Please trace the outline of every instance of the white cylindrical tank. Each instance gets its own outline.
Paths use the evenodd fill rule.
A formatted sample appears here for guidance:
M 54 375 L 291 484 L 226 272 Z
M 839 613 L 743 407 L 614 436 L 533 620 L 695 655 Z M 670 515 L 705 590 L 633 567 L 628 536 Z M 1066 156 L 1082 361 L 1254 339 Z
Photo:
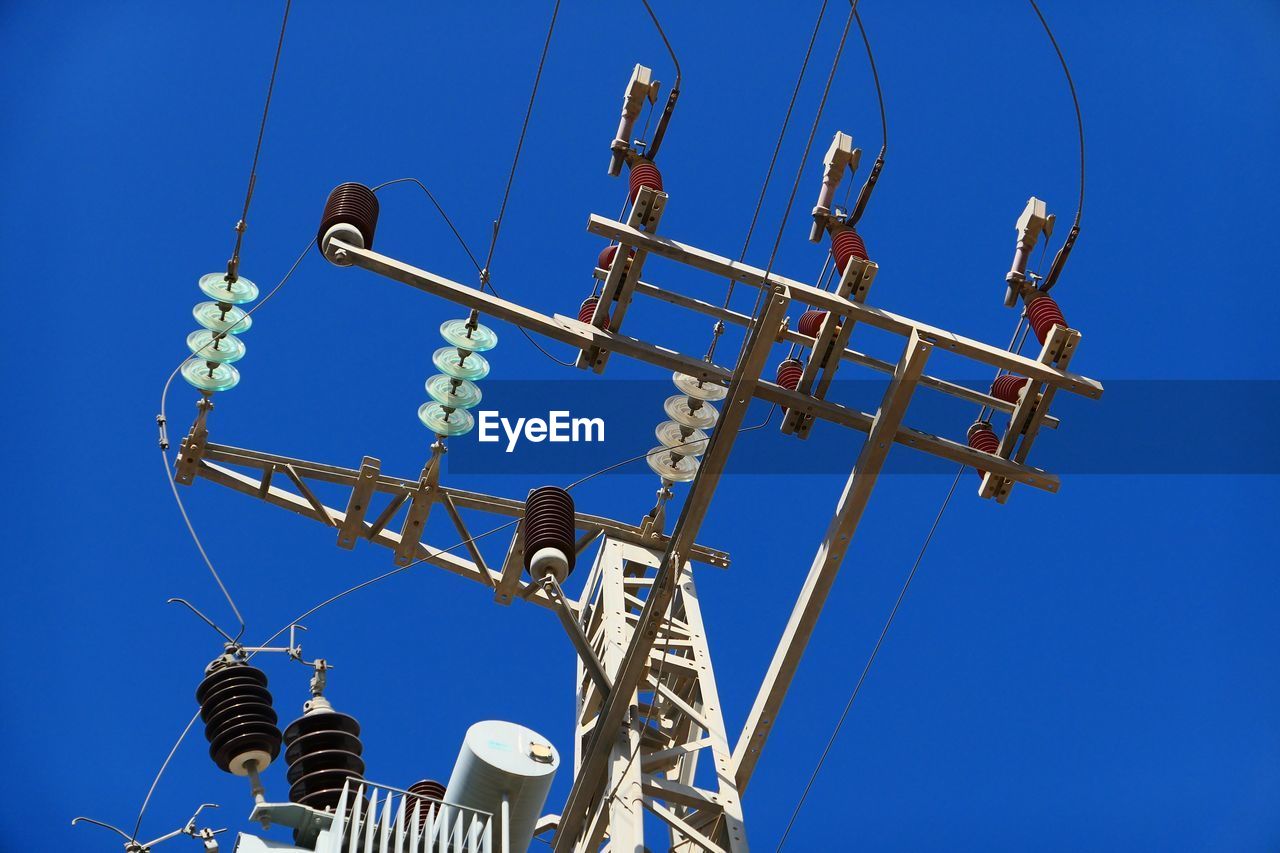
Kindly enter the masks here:
M 505 721 L 483 721 L 469 727 L 447 786 L 445 802 L 492 813 L 495 819 L 493 838 L 494 849 L 499 851 L 503 832 L 503 801 L 506 796 L 509 821 L 508 829 L 511 853 L 523 853 L 531 843 L 536 823 L 542 812 L 559 762 L 558 753 L 549 741 L 526 727 Z

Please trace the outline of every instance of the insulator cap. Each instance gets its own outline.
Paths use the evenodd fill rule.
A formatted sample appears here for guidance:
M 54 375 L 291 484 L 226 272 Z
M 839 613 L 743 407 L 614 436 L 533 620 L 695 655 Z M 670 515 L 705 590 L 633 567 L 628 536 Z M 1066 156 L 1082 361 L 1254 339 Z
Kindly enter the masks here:
M 358 183 L 348 182 L 338 186 L 329 194 L 317 234 L 317 245 L 326 258 L 339 264 L 329 251 L 329 240 L 336 236 L 344 242 L 367 249 L 372 249 L 379 211 L 379 204 L 376 196 L 370 188 Z
M 820 310 L 808 310 L 803 313 L 799 319 L 797 324 L 797 328 L 800 333 L 807 336 L 816 338 L 823 322 L 826 317 L 828 312 Z
M 563 581 L 575 566 L 575 511 L 572 496 L 561 487 L 545 486 L 532 491 L 526 500 L 525 514 L 521 522 L 524 534 L 524 567 L 537 579 L 549 571 Z M 558 572 L 553 562 L 562 562 Z M 563 570 L 564 578 L 558 575 Z
M 1043 345 L 1047 339 L 1054 325 L 1068 326 L 1062 312 L 1055 300 L 1048 296 L 1042 294 L 1031 298 L 1026 307 L 1027 316 L 1039 342 Z
M 281 745 L 281 734 L 276 724 L 278 718 L 272 707 L 272 698 L 267 688 L 267 676 L 260 670 L 242 662 L 226 663 L 220 659 L 214 662 L 196 692 L 211 757 L 219 769 L 237 775 L 249 775 L 249 762 L 256 762 L 256 771 L 262 771 L 278 756 Z
M 358 737 L 360 729 L 358 722 L 350 716 L 330 709 L 308 712 L 290 724 L 283 735 L 286 746 L 286 759 L 289 765 L 287 778 L 291 786 L 289 796 L 290 801 L 318 809 L 333 810 L 338 804 L 345 781 L 362 779 L 365 768 L 362 744 Z
M 638 195 L 641 188 L 646 186 L 658 192 L 663 190 L 662 176 L 657 167 L 649 160 L 639 157 L 630 167 L 629 185 L 630 183 L 629 200 L 633 203 Z
M 1014 374 L 1003 374 L 995 379 L 991 387 L 991 395 L 1003 401 L 1010 403 L 1017 403 L 1023 387 L 1028 383 L 1028 378 Z
M 835 261 L 837 269 L 842 275 L 851 257 L 855 257 L 868 261 L 869 257 L 863 239 L 852 227 L 845 227 L 835 231 L 832 235 L 830 251 Z
M 803 363 L 798 359 L 790 358 L 779 363 L 776 373 L 777 384 L 789 390 L 796 390 L 804 371 Z
M 999 448 L 999 439 L 988 422 L 977 421 L 969 427 L 967 434 L 967 443 L 972 448 L 990 454 L 996 454 Z M 981 469 L 975 469 L 980 476 L 987 472 Z

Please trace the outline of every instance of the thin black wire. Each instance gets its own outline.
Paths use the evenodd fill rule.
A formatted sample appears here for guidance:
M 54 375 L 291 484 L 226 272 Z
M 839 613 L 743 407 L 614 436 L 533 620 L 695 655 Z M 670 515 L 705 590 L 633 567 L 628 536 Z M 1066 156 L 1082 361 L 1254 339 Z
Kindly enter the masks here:
M 1035 0 L 1029 0 L 1030 4 L 1038 17 L 1058 57 L 1068 84 L 1073 103 L 1077 123 L 1079 152 L 1079 191 L 1078 208 L 1074 219 L 1073 230 L 1078 230 L 1081 220 L 1085 196 L 1085 142 L 1082 115 L 1076 88 L 1067 63 L 1060 47 L 1050 27 Z
M 813 785 L 862 687 L 910 586 L 918 570 L 966 466 L 960 466 L 928 532 L 872 650 L 812 773 L 780 839 L 777 850 L 781 851 Z
M 871 45 L 867 33 L 857 9 L 857 0 L 851 0 L 855 19 L 865 46 L 877 96 L 882 127 L 882 148 L 879 156 L 883 157 L 887 149 L 887 116 L 884 97 Z
M 451 231 L 477 271 L 481 270 L 482 266 L 468 244 L 442 206 L 431 191 L 417 178 L 409 177 L 386 181 L 371 188 L 371 192 L 377 192 L 386 187 L 407 182 L 416 184 L 423 192 L 438 212 L 445 223 Z
M 779 155 L 785 136 L 825 13 L 828 0 L 823 0 L 788 105 L 753 213 L 739 258 L 741 262 L 746 256 Z M 711 361 L 722 330 L 721 325 L 717 324 L 705 360 Z M 724 309 L 728 309 L 737 282 L 731 278 L 723 304 Z
M 678 92 L 680 88 L 682 77 L 681 67 L 676 54 L 657 16 L 647 0 L 641 0 L 642 3 L 653 22 L 673 62 L 676 74 L 676 80 L 673 86 L 673 91 Z
M 237 235 L 228 271 L 233 277 L 237 274 L 240 254 L 244 232 L 247 226 L 247 218 L 256 182 L 256 173 L 280 60 L 291 7 L 291 0 L 286 0 L 284 13 L 279 34 L 258 134 L 255 146 L 241 217 L 236 227 Z

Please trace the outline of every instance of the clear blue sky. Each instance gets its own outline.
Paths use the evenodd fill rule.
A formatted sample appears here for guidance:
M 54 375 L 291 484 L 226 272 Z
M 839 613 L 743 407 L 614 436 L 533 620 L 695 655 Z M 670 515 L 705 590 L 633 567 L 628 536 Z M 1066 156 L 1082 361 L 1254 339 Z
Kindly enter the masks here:
M 884 649 L 788 844 L 788 850 L 1275 850 L 1280 842 L 1280 701 L 1274 408 L 1249 409 L 1274 379 L 1275 141 L 1280 130 L 1280 6 L 1274 3 L 1044 2 L 1080 87 L 1090 151 L 1085 230 L 1056 295 L 1084 339 L 1075 367 L 1104 380 L 1259 380 L 1234 386 L 1178 384 L 1150 405 L 1068 403 L 1040 448 L 1081 461 L 1056 496 L 1023 489 L 1004 507 L 977 500 L 966 476 Z M 68 825 L 77 813 L 131 826 L 155 770 L 195 707 L 193 690 L 218 646 L 203 625 L 163 601 L 185 595 L 229 623 L 164 485 L 153 422 L 163 381 L 183 353 L 198 275 L 221 268 L 230 252 L 279 19 L 280 3 L 10 3 L 0 8 L 7 306 L 5 454 L 6 598 L 1 714 L 7 733 L 0 849 L 117 850 L 111 837 Z M 1014 319 L 1000 303 L 1017 214 L 1032 193 L 1068 221 L 1077 183 L 1074 121 L 1058 64 L 1026 3 L 865 3 L 887 97 L 892 149 L 863 231 L 880 270 L 872 303 L 1003 345 Z M 295 2 L 241 270 L 264 286 L 276 282 L 314 230 L 326 192 L 338 182 L 418 176 L 435 191 L 476 246 L 488 239 L 549 12 L 549 4 L 349 3 Z M 528 723 L 571 754 L 572 652 L 554 620 L 538 607 L 497 608 L 483 589 L 427 567 L 372 588 L 309 619 L 305 650 L 335 662 L 330 697 L 363 722 L 370 777 L 396 784 L 448 774 L 467 724 L 492 716 Z M 429 443 L 415 416 L 439 323 L 458 309 L 361 271 L 332 269 L 313 253 L 278 298 L 255 317 L 240 388 L 218 399 L 214 440 L 343 465 L 374 454 L 389 472 L 414 475 Z M 588 212 L 616 213 L 623 186 L 603 173 L 622 86 L 636 60 L 671 81 L 669 61 L 637 2 L 565 2 L 492 274 L 500 291 L 544 311 L 575 312 L 601 241 L 583 230 Z M 685 91 L 661 157 L 671 200 L 662 230 L 727 255 L 738 252 L 818 4 L 657 3 L 684 66 Z M 888 475 L 879 486 L 746 800 L 751 841 L 772 850 L 951 478 L 947 473 Z M 729 727 L 740 727 L 860 439 L 823 426 L 828 475 L 738 475 L 720 492 L 702 539 L 734 552 L 730 571 L 703 570 L 700 586 Z M 325 596 L 391 566 L 381 548 L 341 552 L 319 526 L 202 482 L 183 494 L 258 640 Z M 873 153 L 881 132 L 865 56 L 855 40 L 846 52 L 778 258 L 777 270 L 812 278 L 824 250 L 805 241 L 821 150 L 838 128 Z M 248 787 L 212 766 L 198 731 L 177 754 L 142 826 L 146 839 L 178 826 L 202 800 L 222 803 L 218 824 L 247 829 Z M 466 259 L 416 189 L 386 190 L 377 248 L 463 281 L 474 280 Z M 844 15 L 833 2 L 749 261 L 767 259 Z M 506 404 L 535 410 L 542 381 L 587 378 L 547 361 L 502 324 L 493 380 L 529 380 Z M 654 479 L 623 473 L 580 489 L 581 509 L 637 520 L 653 499 Z M 709 330 L 701 317 L 667 323 L 645 308 L 630 329 L 700 353 Z M 509 496 L 572 475 L 532 473 L 451 476 L 450 484 Z M 633 401 L 634 439 L 609 445 L 612 459 L 640 453 L 666 393 L 655 384 Z M 306 673 L 278 658 L 265 662 L 284 719 L 305 699 Z M 1256 454 L 1272 474 L 1190 475 L 1197 454 Z M 670 285 L 718 301 L 724 282 L 654 263 Z M 175 441 L 194 413 L 190 388 L 176 385 L 169 407 Z M 1145 475 L 1087 461 L 1158 450 Z M 960 437 L 973 412 L 956 404 L 929 426 Z M 661 374 L 616 357 L 602 382 Z M 453 442 L 455 466 L 477 449 L 473 437 Z M 269 792 L 285 797 L 282 764 L 267 774 Z M 793 445 L 772 431 L 750 454 Z M 939 361 L 961 379 L 981 373 Z

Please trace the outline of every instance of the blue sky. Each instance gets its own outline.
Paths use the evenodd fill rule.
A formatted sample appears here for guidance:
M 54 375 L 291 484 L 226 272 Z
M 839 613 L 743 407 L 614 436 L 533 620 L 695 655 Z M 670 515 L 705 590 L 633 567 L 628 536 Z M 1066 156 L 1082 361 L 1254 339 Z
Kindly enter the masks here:
M 1274 3 L 1047 3 L 1043 6 L 1068 56 L 1085 110 L 1090 184 L 1082 237 L 1055 295 L 1084 339 L 1074 367 L 1104 380 L 1249 380 L 1206 407 L 1195 385 L 1170 385 L 1172 400 L 1063 405 L 1063 427 L 1040 442 L 1044 453 L 1107 454 L 1115 441 L 1157 455 L 1156 474 L 1068 473 L 1058 496 L 1023 489 L 1004 507 L 977 500 L 965 476 L 865 688 L 787 844 L 793 850 L 1273 850 L 1280 842 L 1280 704 L 1275 452 L 1274 357 L 1268 322 L 1280 307 L 1265 266 L 1275 254 L 1280 8 Z M 153 421 L 163 380 L 182 356 L 199 274 L 220 269 L 231 251 L 281 4 L 13 3 L 0 7 L 6 127 L 1 143 L 9 310 L 4 422 L 7 607 L 0 714 L 9 732 L 2 849 L 103 850 L 114 841 L 68 822 L 79 813 L 131 827 L 155 771 L 189 716 L 214 635 L 164 599 L 184 595 L 229 623 L 163 483 Z M 889 162 L 861 230 L 880 269 L 871 303 L 995 343 L 1006 342 L 1014 319 L 1001 302 L 1015 219 L 1031 193 L 1067 222 L 1076 202 L 1075 126 L 1059 67 L 1028 5 L 912 3 L 863 6 L 889 104 Z M 434 190 L 473 245 L 482 246 L 497 208 L 550 8 L 547 4 L 295 3 L 263 155 L 241 272 L 269 287 L 312 235 L 327 191 L 340 181 L 419 177 Z M 448 774 L 467 725 L 485 717 L 519 720 L 571 751 L 573 654 L 553 618 L 536 607 L 497 608 L 483 589 L 425 567 L 365 591 L 307 620 L 306 651 L 334 661 L 330 698 L 362 721 L 370 776 L 396 785 Z M 416 474 L 430 442 L 415 417 L 440 324 L 458 309 L 361 271 L 333 269 L 313 253 L 248 334 L 241 387 L 217 400 L 213 440 L 345 466 L 376 455 L 388 472 Z M 588 212 L 615 214 L 624 189 L 604 171 L 622 87 L 637 60 L 671 81 L 669 61 L 638 3 L 565 3 L 492 272 L 499 291 L 543 311 L 575 313 L 602 241 L 584 232 Z M 738 252 L 818 4 L 658 4 L 684 68 L 684 92 L 660 159 L 671 200 L 662 231 L 729 256 Z M 744 804 L 752 843 L 772 850 L 951 478 L 947 473 L 887 475 L 880 483 Z M 832 474 L 738 473 L 721 489 L 701 539 L 734 553 L 729 571 L 702 570 L 700 589 L 729 728 L 739 729 L 860 440 L 824 424 Z M 342 551 L 314 524 L 201 482 L 184 493 L 195 524 L 259 640 L 319 600 L 392 565 L 381 549 Z M 795 278 L 813 278 L 824 250 L 805 241 L 821 151 L 837 128 L 851 132 L 870 158 L 881 140 L 876 102 L 861 44 L 849 44 L 775 266 Z M 142 825 L 145 839 L 177 827 L 202 800 L 222 803 L 218 825 L 247 829 L 248 787 L 212 766 L 198 732 L 176 755 Z M 378 249 L 471 283 L 469 263 L 418 190 L 402 185 L 383 192 Z M 833 2 L 748 262 L 767 260 L 844 16 Z M 552 364 L 500 323 L 493 378 L 494 405 L 532 410 L 584 375 Z M 638 521 L 656 486 L 644 470 L 597 479 L 576 492 L 580 509 Z M 457 486 L 511 496 L 570 474 L 537 474 L 537 455 L 510 474 L 465 474 L 475 436 L 452 443 Z M 643 306 L 628 329 L 701 354 L 708 322 Z M 277 658 L 265 662 L 284 719 L 306 698 L 306 672 Z M 1241 452 L 1272 474 L 1190 475 L 1191 455 Z M 725 282 L 655 263 L 669 286 L 719 301 Z M 660 420 L 663 391 L 647 384 L 628 413 L 643 433 Z M 194 414 L 192 391 L 176 384 L 168 405 L 175 440 Z M 615 357 L 601 383 L 662 377 L 656 370 Z M 973 411 L 955 404 L 930 427 L 961 437 Z M 784 447 L 792 440 L 765 430 L 737 466 Z M 645 451 L 640 440 L 617 444 L 615 459 Z M 568 770 L 558 777 L 549 811 L 568 792 Z M 959 379 L 983 373 L 939 359 Z M 283 766 L 265 781 L 283 799 Z

